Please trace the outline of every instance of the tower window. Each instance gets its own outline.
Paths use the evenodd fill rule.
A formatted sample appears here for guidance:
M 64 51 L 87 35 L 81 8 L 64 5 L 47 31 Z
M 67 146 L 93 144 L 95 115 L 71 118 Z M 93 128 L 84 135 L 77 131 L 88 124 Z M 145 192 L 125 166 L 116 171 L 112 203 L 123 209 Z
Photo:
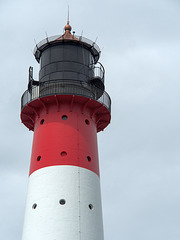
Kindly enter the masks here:
M 92 210 L 94 208 L 92 204 L 89 204 L 89 209 Z
M 90 123 L 88 119 L 86 119 L 85 122 L 88 126 Z
M 67 115 L 63 115 L 62 118 L 63 120 L 67 120 L 68 116 L 67 118 Z
M 43 125 L 45 121 L 44 119 L 41 119 L 40 124 Z
M 37 161 L 40 161 L 41 160 L 41 156 L 38 156 L 37 159 Z
M 32 209 L 36 209 L 37 208 L 37 204 L 35 202 L 32 206 Z
M 61 155 L 62 157 L 67 156 L 67 152 L 63 151 L 62 150 Z
M 91 157 L 89 156 L 87 156 L 87 159 L 90 163 L 91 161 Z
M 62 199 L 59 201 L 60 205 L 64 205 L 66 203 L 65 199 Z

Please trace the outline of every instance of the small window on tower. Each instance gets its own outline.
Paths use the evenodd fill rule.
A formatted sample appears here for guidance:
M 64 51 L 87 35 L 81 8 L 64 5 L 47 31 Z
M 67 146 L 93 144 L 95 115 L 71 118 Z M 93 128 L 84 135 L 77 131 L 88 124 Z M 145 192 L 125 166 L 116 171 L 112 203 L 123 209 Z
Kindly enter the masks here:
M 61 155 L 62 157 L 67 156 L 67 152 L 63 151 L 62 150 Z
M 59 201 L 60 205 L 64 205 L 66 203 L 65 199 L 62 199 Z
M 37 208 L 37 204 L 35 202 L 32 206 L 32 209 L 36 209 Z
M 67 120 L 68 116 L 67 118 L 67 115 L 63 115 L 62 118 L 63 120 Z
M 91 157 L 89 156 L 87 156 L 87 159 L 90 163 L 91 161 Z
M 41 160 L 41 156 L 38 156 L 37 159 L 37 161 L 40 161 Z
M 44 119 L 41 119 L 40 124 L 43 125 L 45 121 Z
M 94 208 L 92 204 L 89 204 L 89 209 L 92 210 Z
M 90 123 L 88 119 L 86 119 L 85 122 L 88 126 Z

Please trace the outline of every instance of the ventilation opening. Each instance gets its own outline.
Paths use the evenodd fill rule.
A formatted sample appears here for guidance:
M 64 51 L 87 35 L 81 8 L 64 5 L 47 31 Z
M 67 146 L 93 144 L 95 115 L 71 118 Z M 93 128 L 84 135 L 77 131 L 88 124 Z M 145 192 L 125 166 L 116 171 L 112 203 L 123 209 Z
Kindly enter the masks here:
M 41 125 L 43 125 L 45 121 L 43 118 L 40 122 Z
M 62 199 L 59 201 L 60 205 L 64 205 L 66 203 L 65 199 Z
M 67 115 L 63 115 L 62 118 L 63 120 L 67 120 L 68 116 L 67 118 Z
M 37 161 L 40 161 L 41 160 L 41 156 L 38 156 L 37 159 Z
M 88 119 L 86 119 L 85 122 L 88 126 L 90 123 Z
M 89 209 L 92 210 L 94 208 L 92 204 L 89 204 Z
M 91 161 L 91 157 L 89 156 L 87 156 L 87 159 L 90 163 Z
M 35 202 L 32 206 L 32 209 L 36 209 L 37 208 L 37 204 Z

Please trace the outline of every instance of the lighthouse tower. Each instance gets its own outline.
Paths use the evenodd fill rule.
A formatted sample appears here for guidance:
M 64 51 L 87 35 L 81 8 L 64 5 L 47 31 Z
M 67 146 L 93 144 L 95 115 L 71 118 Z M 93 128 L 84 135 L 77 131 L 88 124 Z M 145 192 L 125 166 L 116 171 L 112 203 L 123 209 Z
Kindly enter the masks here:
M 39 80 L 37 81 L 33 79 L 33 70 L 31 66 L 29 69 L 29 81 L 28 88 L 22 96 L 21 103 L 21 119 L 23 124 L 30 130 L 34 131 L 29 177 L 28 191 L 22 240 L 103 240 L 103 229 L 100 184 L 98 152 L 97 143 L 97 132 L 102 131 L 110 122 L 110 115 L 111 101 L 109 95 L 105 92 L 104 79 L 105 72 L 102 64 L 98 62 L 100 55 L 100 50 L 96 43 L 88 39 L 81 36 L 77 36 L 71 33 L 71 27 L 68 21 L 63 35 L 50 37 L 45 39 L 35 46 L 34 55 L 38 63 L 40 63 Z

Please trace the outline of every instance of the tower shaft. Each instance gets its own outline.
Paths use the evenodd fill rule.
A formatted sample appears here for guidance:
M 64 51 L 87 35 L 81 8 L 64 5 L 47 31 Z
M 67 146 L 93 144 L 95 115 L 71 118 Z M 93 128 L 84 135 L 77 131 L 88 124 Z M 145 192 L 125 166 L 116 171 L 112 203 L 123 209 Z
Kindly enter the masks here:
M 110 123 L 110 108 L 111 102 L 109 96 L 104 90 L 104 76 L 103 67 L 101 64 L 96 68 L 95 64 L 100 56 L 94 44 L 90 44 L 90 40 L 86 41 L 76 37 L 70 34 L 71 27 L 66 24 L 64 35 L 57 38 L 53 38 L 39 44 L 35 50 L 35 56 L 37 60 L 41 64 L 39 81 L 34 81 L 31 67 L 28 89 L 22 96 L 22 103 L 21 119 L 25 126 L 34 132 L 31 160 L 29 175 L 29 182 L 25 216 L 23 234 L 22 240 L 50 240 L 54 239 L 73 240 L 103 240 L 103 227 L 100 186 L 99 169 L 98 149 L 97 144 L 97 133 L 105 128 Z M 98 69 L 100 74 L 96 74 Z

